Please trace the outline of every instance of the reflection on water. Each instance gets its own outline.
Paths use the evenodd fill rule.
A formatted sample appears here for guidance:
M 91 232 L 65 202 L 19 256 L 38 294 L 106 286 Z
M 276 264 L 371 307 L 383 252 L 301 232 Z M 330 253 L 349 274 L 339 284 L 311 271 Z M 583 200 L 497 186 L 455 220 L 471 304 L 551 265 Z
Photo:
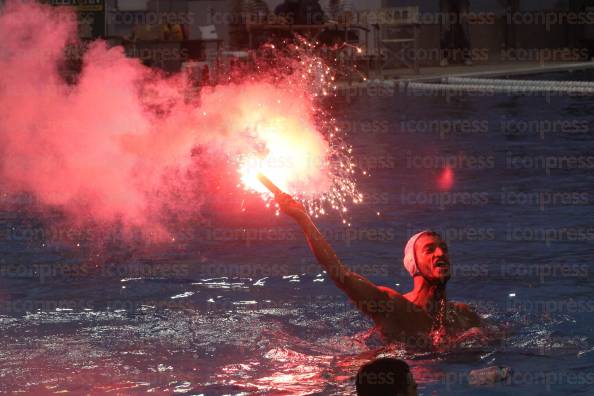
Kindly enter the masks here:
M 381 345 L 373 331 L 351 332 L 354 328 L 364 329 L 368 322 L 351 309 L 335 314 L 331 320 L 337 323 L 353 323 L 353 329 L 315 325 L 319 318 L 314 314 L 328 309 L 323 302 L 307 308 L 292 304 L 242 300 L 263 287 L 238 279 L 208 279 L 176 286 L 180 292 L 172 295 L 169 301 L 191 300 L 175 308 L 166 301 L 160 305 L 139 305 L 137 309 L 90 310 L 58 307 L 53 311 L 28 312 L 20 316 L 0 316 L 2 336 L 2 373 L 4 387 L 40 394 L 62 392 L 133 392 L 228 394 L 353 394 L 353 377 L 360 366 L 374 357 L 394 356 L 408 361 L 422 393 L 437 390 L 464 391 L 465 376 L 470 369 L 512 361 L 534 368 L 547 365 L 553 359 L 579 359 L 585 362 L 594 358 L 591 340 L 584 336 L 561 336 L 560 329 L 575 324 L 570 316 L 555 316 L 545 323 L 532 319 L 516 319 L 503 310 L 481 311 L 493 323 L 511 323 L 508 333 L 499 340 L 464 342 L 447 351 L 414 353 L 399 345 Z M 137 279 L 126 282 L 133 291 L 154 287 L 153 280 Z M 272 288 L 288 290 L 295 286 L 286 279 L 271 279 Z M 89 285 L 90 295 L 102 292 Z M 303 280 L 314 285 L 314 276 Z M 222 304 L 221 310 L 208 306 Z M 245 285 L 247 289 L 232 286 Z

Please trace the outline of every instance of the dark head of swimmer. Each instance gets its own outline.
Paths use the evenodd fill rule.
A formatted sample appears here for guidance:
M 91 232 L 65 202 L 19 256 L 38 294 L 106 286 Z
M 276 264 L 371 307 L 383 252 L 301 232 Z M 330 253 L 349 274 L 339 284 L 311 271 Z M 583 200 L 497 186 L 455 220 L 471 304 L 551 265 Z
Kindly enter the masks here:
M 390 357 L 383 357 L 367 363 L 360 368 L 355 378 L 357 396 L 417 396 L 417 384 L 413 377 L 409 366 L 405 361 Z

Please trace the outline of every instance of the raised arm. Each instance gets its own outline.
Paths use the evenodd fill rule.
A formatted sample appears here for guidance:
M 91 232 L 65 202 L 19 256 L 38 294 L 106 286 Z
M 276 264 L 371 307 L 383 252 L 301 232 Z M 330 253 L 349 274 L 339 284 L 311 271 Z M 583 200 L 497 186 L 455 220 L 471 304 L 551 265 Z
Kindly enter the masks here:
M 376 321 L 381 319 L 388 311 L 387 304 L 397 293 L 387 288 L 379 287 L 361 275 L 352 271 L 342 263 L 335 252 L 312 221 L 303 206 L 287 194 L 277 194 L 275 198 L 283 212 L 294 218 L 301 227 L 305 235 L 308 245 L 318 261 L 334 282 L 355 304 L 361 311 L 370 316 Z

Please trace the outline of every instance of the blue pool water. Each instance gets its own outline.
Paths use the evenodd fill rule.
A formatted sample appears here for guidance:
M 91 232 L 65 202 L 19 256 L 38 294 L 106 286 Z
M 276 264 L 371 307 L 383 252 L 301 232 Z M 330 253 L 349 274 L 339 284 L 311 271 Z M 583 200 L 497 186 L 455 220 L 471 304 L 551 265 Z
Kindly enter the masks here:
M 180 240 L 166 245 L 123 245 L 113 242 L 108 250 L 95 251 L 88 243 L 63 242 L 64 231 L 47 218 L 41 223 L 30 211 L 2 211 L 0 227 L 0 390 L 39 394 L 137 393 L 172 394 L 353 394 L 353 376 L 361 364 L 382 353 L 399 356 L 410 362 L 422 395 L 594 395 L 594 211 L 594 165 L 588 157 L 594 156 L 594 99 L 577 97 L 441 96 L 409 96 L 384 87 L 339 97 L 332 103 L 337 119 L 348 132 L 358 164 L 371 174 L 359 181 L 366 203 L 352 207 L 349 232 L 331 215 L 318 221 L 345 263 L 375 281 L 405 293 L 412 282 L 401 266 L 402 249 L 408 237 L 419 229 L 434 228 L 449 239 L 454 274 L 448 286 L 448 298 L 470 303 L 486 320 L 504 329 L 504 339 L 464 344 L 442 352 L 410 352 L 398 345 L 384 346 L 368 331 L 372 323 L 357 312 L 315 263 L 294 223 L 255 206 L 244 218 L 205 213 L 205 221 L 188 230 Z M 476 389 L 467 384 L 468 371 L 492 365 L 510 365 L 515 373 L 508 383 Z M 450 191 L 439 190 L 439 181 L 446 162 L 453 171 L 454 182 Z

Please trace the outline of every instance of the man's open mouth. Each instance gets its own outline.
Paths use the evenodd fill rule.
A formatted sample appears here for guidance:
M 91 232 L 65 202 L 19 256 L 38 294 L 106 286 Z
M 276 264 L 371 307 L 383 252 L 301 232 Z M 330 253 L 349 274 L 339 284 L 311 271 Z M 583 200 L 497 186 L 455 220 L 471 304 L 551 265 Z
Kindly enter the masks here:
M 442 268 L 449 268 L 449 262 L 442 260 L 435 262 L 435 267 Z

